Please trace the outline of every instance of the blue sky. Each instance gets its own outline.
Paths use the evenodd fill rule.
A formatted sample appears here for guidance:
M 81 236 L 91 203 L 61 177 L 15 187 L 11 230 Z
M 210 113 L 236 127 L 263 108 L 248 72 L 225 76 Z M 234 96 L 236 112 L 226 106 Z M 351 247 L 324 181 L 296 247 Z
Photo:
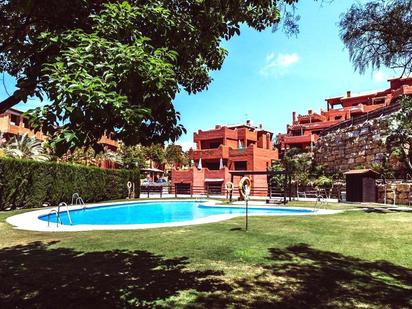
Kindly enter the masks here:
M 300 17 L 300 34 L 296 37 L 289 38 L 280 31 L 274 34 L 270 28 L 262 33 L 242 26 L 241 35 L 223 44 L 229 52 L 222 69 L 211 74 L 214 80 L 208 89 L 195 95 L 189 95 L 184 92 L 177 95 L 175 106 L 182 116 L 182 122 L 188 133 L 180 138 L 179 143 L 187 147 L 191 145 L 194 130 L 212 128 L 216 124 L 229 124 L 243 122 L 249 118 L 256 124 L 262 123 L 266 128 L 276 133 L 285 131 L 286 124 L 290 123 L 292 110 L 304 114 L 309 108 L 318 111 L 325 106 L 324 98 L 345 94 L 348 89 L 354 92 L 388 88 L 386 79 L 393 76 L 394 72 L 387 70 L 376 72 L 369 71 L 363 75 L 355 72 L 350 62 L 348 53 L 340 39 L 338 26 L 339 16 L 355 1 L 349 0 L 335 1 L 331 4 L 321 5 L 313 0 L 300 0 L 297 6 Z M 39 105 L 38 100 L 29 100 L 27 104 L 20 104 L 16 107 L 23 110 Z M 14 82 L 12 78 L 6 77 L 7 88 L 12 91 Z M 0 86 L 0 100 L 7 96 L 4 88 Z
M 289 38 L 281 32 L 273 33 L 270 28 L 261 33 L 243 26 L 240 36 L 224 43 L 229 52 L 222 69 L 212 73 L 214 80 L 207 91 L 194 95 L 179 94 L 175 101 L 175 106 L 182 115 L 182 122 L 189 132 L 178 141 L 187 147 L 192 142 L 194 130 L 211 128 L 216 124 L 238 123 L 250 119 L 256 124 L 262 123 L 266 128 L 276 133 L 285 131 L 286 124 L 290 123 L 292 111 L 304 114 L 309 109 L 316 111 L 326 107 L 324 99 L 331 96 L 343 95 L 348 90 L 358 92 L 389 87 L 386 79 L 395 75 L 391 70 L 382 70 L 378 72 L 368 72 L 363 75 L 354 72 L 348 53 L 339 37 L 338 18 L 354 1 L 342 0 L 321 6 L 318 2 L 303 0 L 297 6 L 300 17 L 300 34 L 296 37 Z

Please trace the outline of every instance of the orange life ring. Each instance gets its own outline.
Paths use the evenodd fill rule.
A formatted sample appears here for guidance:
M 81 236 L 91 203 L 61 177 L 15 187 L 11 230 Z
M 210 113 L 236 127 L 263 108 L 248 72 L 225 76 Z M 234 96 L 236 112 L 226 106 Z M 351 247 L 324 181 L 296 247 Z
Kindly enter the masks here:
M 247 194 L 246 193 L 246 188 L 248 188 L 250 194 L 251 187 L 252 189 L 252 184 L 250 179 L 248 178 L 250 177 L 244 177 L 240 180 L 239 185 L 239 192 L 243 198 L 246 198 Z

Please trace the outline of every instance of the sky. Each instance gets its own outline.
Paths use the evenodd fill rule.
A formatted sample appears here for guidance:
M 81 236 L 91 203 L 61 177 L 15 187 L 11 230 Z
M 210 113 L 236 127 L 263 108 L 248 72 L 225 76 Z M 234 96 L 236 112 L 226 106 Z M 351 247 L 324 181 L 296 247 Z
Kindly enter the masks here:
M 206 91 L 189 96 L 185 91 L 178 94 L 174 102 L 175 107 L 181 114 L 181 122 L 187 130 L 187 134 L 182 136 L 177 143 L 187 149 L 192 146 L 193 132 L 212 128 L 217 124 L 232 124 L 244 122 L 249 118 L 255 125 L 263 124 L 266 129 L 275 133 L 285 132 L 287 124 L 291 122 L 292 112 L 305 114 L 309 108 L 316 112 L 322 108 L 326 109 L 325 97 L 344 95 L 348 89 L 354 93 L 371 90 L 388 88 L 387 79 L 396 75 L 390 69 L 383 69 L 375 72 L 369 71 L 362 75 L 354 71 L 348 53 L 339 37 L 339 16 L 346 11 L 355 0 L 339 0 L 329 4 L 321 4 L 312 0 L 301 0 L 297 5 L 300 22 L 300 33 L 295 37 L 288 37 L 280 31 L 274 32 L 270 29 L 260 32 L 245 26 L 241 28 L 241 35 L 222 43 L 229 53 L 221 70 L 212 72 L 213 81 Z M 40 104 L 36 98 L 21 104 L 15 108 L 26 110 Z M 14 81 L 11 77 L 5 76 L 5 84 L 10 93 L 13 89 Z M 8 96 L 4 87 L 0 87 L 0 100 Z
M 297 37 L 289 38 L 281 31 L 273 33 L 271 29 L 261 32 L 246 27 L 242 27 L 240 36 L 224 43 L 229 52 L 222 69 L 211 74 L 214 79 L 207 91 L 193 95 L 188 95 L 182 91 L 175 100 L 176 109 L 182 114 L 182 122 L 188 132 L 177 141 L 186 148 L 192 145 L 194 131 L 213 128 L 215 124 L 231 124 L 244 122 L 248 118 L 255 124 L 263 124 L 265 128 L 275 133 L 285 132 L 287 124 L 291 122 L 292 112 L 305 114 L 309 108 L 317 112 L 322 108 L 326 109 L 325 99 L 329 97 L 343 95 L 350 89 L 353 93 L 371 90 L 388 88 L 387 78 L 394 76 L 394 71 L 383 69 L 377 72 L 368 71 L 363 76 L 354 71 L 347 52 L 339 36 L 339 16 L 347 10 L 354 1 L 350 0 L 341 0 L 322 5 L 310 0 L 304 0 L 297 3 L 298 13 L 301 17 L 300 23 L 300 32 Z

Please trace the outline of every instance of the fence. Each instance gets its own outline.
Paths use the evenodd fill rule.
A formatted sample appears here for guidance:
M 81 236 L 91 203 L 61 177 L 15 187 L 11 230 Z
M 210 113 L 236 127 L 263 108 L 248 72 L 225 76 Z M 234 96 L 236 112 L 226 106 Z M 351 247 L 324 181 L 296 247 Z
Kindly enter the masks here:
M 274 186 L 264 187 L 252 187 L 251 193 L 251 197 L 257 199 L 280 202 L 285 199 L 290 200 L 294 199 L 298 200 L 303 199 L 315 199 L 320 196 L 323 198 L 345 201 L 346 186 L 344 181 L 340 181 L 335 183 L 331 189 L 319 189 L 313 186 L 302 186 L 298 187 L 294 183 L 287 192 Z M 240 197 L 239 188 L 235 186 L 231 195 L 225 190 L 224 186 L 212 184 L 204 186 L 192 186 L 189 184 L 180 183 L 182 184 L 168 185 L 141 185 L 141 197 L 157 197 L 161 198 L 166 197 L 202 197 L 206 198 L 213 197 L 232 199 L 237 199 Z M 385 181 L 381 180 L 377 180 L 377 202 L 385 204 L 412 204 L 412 181 L 398 180 Z
M 239 192 L 239 188 L 235 186 L 230 196 L 223 185 L 210 184 L 205 186 L 193 186 L 188 183 L 178 183 L 173 186 L 171 185 L 141 185 L 141 197 L 148 197 L 146 198 L 155 197 L 177 197 L 182 196 L 197 197 L 201 196 L 208 197 L 212 196 L 230 198 L 237 198 L 240 196 Z M 253 197 L 258 197 L 264 199 L 283 199 L 288 197 L 284 190 L 273 187 L 252 187 L 250 195 Z

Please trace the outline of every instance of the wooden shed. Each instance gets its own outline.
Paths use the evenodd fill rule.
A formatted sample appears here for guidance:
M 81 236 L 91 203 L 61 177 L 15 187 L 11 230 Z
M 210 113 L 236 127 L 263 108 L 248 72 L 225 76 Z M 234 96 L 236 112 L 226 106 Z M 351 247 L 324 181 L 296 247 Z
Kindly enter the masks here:
M 360 169 L 356 170 L 351 170 L 345 173 L 346 179 L 346 200 L 349 202 L 376 202 L 377 198 L 376 183 L 376 179 L 379 174 L 371 169 Z

